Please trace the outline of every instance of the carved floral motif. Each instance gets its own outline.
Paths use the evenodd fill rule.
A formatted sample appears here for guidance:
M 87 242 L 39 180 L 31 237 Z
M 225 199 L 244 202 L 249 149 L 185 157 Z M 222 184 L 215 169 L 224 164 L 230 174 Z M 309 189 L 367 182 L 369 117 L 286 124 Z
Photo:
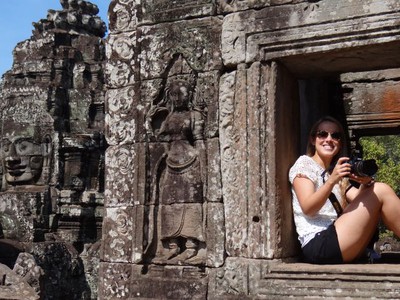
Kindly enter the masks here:
M 129 294 L 129 290 L 131 275 L 131 266 L 127 264 L 104 264 L 102 269 L 102 282 L 103 280 L 102 289 L 103 289 L 102 294 L 103 299 L 128 299 L 130 295 Z

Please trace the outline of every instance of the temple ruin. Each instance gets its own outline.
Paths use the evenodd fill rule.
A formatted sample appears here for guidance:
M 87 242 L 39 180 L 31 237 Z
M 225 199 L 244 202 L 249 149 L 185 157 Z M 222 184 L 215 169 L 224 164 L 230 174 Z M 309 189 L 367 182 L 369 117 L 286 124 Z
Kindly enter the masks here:
M 18 44 L 13 51 L 13 68 L 3 75 L 1 99 L 1 160 L 0 218 L 1 222 L 0 261 L 25 279 L 42 299 L 84 299 L 96 298 L 97 290 L 99 255 L 104 199 L 104 153 L 106 146 L 104 135 L 104 101 L 105 93 L 103 67 L 105 56 L 104 38 L 107 25 L 97 16 L 98 10 L 97 6 L 85 1 L 61 1 L 62 10 L 49 10 L 46 18 L 35 23 L 31 38 Z M 9 276 L 4 275 L 3 287 L 9 285 Z
M 290 297 L 349 298 L 398 298 L 400 294 L 399 268 L 395 262 L 383 264 L 356 264 L 317 266 L 302 263 L 299 259 L 299 246 L 293 225 L 288 170 L 297 157 L 304 152 L 306 135 L 311 124 L 322 115 L 332 115 L 344 122 L 353 148 L 357 148 L 360 136 L 399 134 L 400 118 L 400 3 L 396 0 L 241 0 L 153 1 L 111 0 L 109 7 L 108 34 L 95 6 L 88 1 L 61 0 L 62 11 L 49 10 L 47 18 L 35 23 L 32 38 L 15 46 L 13 68 L 4 74 L 1 91 L 1 170 L 0 214 L 3 238 L 0 247 L 11 247 L 13 256 L 2 258 L 4 278 L 14 283 L 0 285 L 0 295 L 21 284 L 32 299 L 279 299 Z

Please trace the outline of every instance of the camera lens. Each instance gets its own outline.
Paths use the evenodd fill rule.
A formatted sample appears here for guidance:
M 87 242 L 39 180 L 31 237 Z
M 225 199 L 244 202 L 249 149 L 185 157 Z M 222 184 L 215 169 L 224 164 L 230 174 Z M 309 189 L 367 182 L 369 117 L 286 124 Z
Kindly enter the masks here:
M 360 160 L 356 161 L 352 164 L 352 168 L 351 172 L 355 174 L 356 176 L 365 177 L 370 177 L 376 174 L 378 167 L 375 160 L 374 159 L 371 159 L 367 160 Z

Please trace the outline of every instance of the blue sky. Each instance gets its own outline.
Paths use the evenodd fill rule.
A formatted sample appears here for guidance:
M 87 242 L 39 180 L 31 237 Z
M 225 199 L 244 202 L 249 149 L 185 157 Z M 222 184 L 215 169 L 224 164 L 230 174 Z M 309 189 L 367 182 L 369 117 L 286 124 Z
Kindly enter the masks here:
M 0 0 L 0 26 L 1 30 L 0 39 L 0 76 L 11 69 L 13 60 L 12 56 L 12 52 L 17 43 L 30 38 L 32 34 L 33 27 L 32 23 L 46 18 L 48 9 L 58 10 L 62 8 L 59 0 Z M 99 15 L 108 25 L 107 12 L 110 0 L 88 0 L 92 3 L 96 4 L 100 10 Z

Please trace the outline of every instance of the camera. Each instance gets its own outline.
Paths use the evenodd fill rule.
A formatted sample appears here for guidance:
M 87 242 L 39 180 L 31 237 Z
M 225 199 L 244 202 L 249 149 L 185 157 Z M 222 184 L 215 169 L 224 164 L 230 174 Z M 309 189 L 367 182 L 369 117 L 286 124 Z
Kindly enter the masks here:
M 378 167 L 375 160 L 373 159 L 363 160 L 359 158 L 355 157 L 348 161 L 351 165 L 351 173 L 352 173 L 357 176 L 362 177 L 371 177 L 376 174 L 377 170 L 378 172 Z

